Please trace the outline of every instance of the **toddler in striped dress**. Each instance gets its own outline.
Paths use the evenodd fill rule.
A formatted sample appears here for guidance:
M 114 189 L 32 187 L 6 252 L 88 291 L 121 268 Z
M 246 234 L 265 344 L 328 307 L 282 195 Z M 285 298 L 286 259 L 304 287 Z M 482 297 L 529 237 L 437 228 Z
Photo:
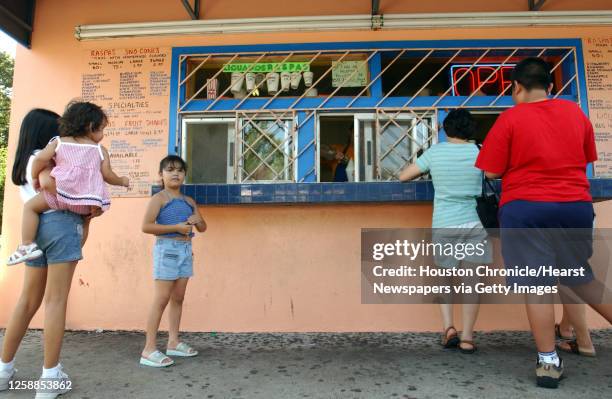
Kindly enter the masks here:
M 60 137 L 54 137 L 45 148 L 36 155 L 32 165 L 32 174 L 35 186 L 38 186 L 38 178 L 41 173 L 49 173 L 46 169 L 52 163 L 56 164 L 50 172 L 51 179 L 42 179 L 51 183 L 41 188 L 40 192 L 25 204 L 22 223 L 22 243 L 10 257 L 7 264 L 11 265 L 40 257 L 43 253 L 34 241 L 39 224 L 39 214 L 52 210 L 68 211 L 82 215 L 88 220 L 93 215 L 99 215 L 110 207 L 110 197 L 105 184 L 129 187 L 129 178 L 117 176 L 112 170 L 108 152 L 100 143 L 104 135 L 103 131 L 108 121 L 106 115 L 100 107 L 88 102 L 75 102 L 70 104 L 59 121 Z M 83 230 L 83 237 L 88 233 Z

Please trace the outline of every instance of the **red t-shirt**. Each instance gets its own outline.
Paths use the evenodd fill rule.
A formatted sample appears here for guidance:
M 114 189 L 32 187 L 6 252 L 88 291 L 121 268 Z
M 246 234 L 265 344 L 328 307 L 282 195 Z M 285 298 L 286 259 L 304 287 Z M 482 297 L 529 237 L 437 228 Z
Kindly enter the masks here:
M 502 195 L 500 206 L 510 201 L 521 200 L 556 202 L 592 201 L 586 171 L 587 164 L 595 161 L 597 157 L 592 124 L 576 103 L 559 99 L 553 99 L 537 102 L 520 104 L 502 113 L 486 137 L 475 165 L 482 170 L 502 175 Z

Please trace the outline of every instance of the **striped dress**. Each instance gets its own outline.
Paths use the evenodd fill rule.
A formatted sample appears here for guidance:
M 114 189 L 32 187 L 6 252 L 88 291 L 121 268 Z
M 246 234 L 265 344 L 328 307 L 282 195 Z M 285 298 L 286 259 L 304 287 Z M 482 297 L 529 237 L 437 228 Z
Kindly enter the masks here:
M 437 228 L 453 227 L 471 224 L 480 223 L 476 208 L 476 197 L 482 193 L 482 172 L 474 166 L 479 150 L 474 143 L 459 144 L 444 142 L 435 145 L 426 151 L 417 159 L 416 163 L 422 173 L 430 172 L 435 192 L 434 199 L 434 207 L 432 227 Z
M 44 195 L 48 205 L 51 209 L 68 210 L 83 215 L 89 214 L 93 205 L 105 212 L 110 206 L 110 196 L 103 179 L 101 168 L 104 157 L 100 144 L 81 144 L 61 141 L 60 137 L 56 137 L 51 140 L 57 140 L 57 146 L 54 160 L 56 165 L 50 174 L 56 181 L 57 195 L 44 191 Z

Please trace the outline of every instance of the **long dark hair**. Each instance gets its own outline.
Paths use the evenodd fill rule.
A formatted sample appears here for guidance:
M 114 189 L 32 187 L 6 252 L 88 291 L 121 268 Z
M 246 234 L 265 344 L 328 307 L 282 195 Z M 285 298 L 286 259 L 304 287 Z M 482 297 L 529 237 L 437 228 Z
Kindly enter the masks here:
M 12 171 L 12 180 L 15 185 L 23 185 L 27 183 L 26 169 L 30 157 L 34 151 L 42 149 L 47 145 L 51 138 L 58 135 L 58 121 L 59 115 L 52 111 L 44 109 L 32 109 L 24 118 L 21 125 L 19 139 Z

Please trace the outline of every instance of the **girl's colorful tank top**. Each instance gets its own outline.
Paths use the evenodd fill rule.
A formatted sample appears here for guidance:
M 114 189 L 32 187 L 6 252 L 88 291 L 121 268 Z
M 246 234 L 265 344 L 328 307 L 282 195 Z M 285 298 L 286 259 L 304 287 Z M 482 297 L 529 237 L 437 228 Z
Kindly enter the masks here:
M 193 215 L 194 209 L 192 205 L 182 196 L 177 198 L 172 198 L 162 206 L 156 219 L 156 223 L 162 225 L 173 225 L 186 222 L 191 215 Z M 184 237 L 184 235 L 177 233 L 160 234 L 159 237 Z M 190 236 L 194 235 L 192 232 Z

